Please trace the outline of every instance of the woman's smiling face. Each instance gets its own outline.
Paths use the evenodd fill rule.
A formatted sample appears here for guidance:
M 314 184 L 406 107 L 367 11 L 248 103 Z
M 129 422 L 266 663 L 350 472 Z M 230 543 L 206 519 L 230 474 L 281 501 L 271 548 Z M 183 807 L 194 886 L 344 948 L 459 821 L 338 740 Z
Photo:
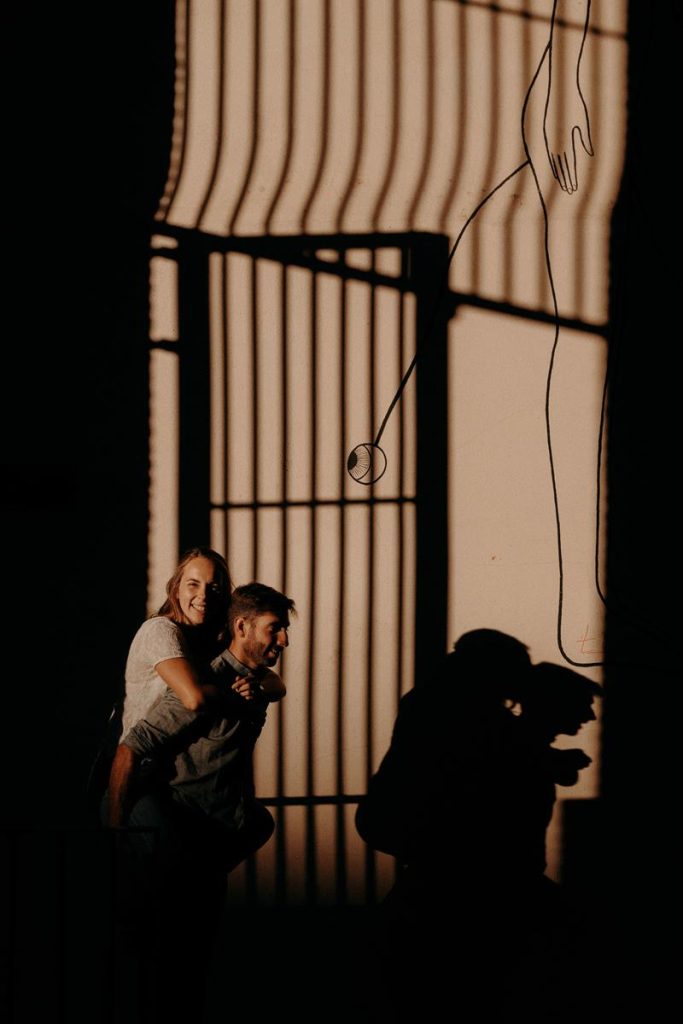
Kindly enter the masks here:
M 221 592 L 221 583 L 216 567 L 209 558 L 197 557 L 189 562 L 184 568 L 178 588 L 178 600 L 184 618 L 187 624 L 195 626 L 203 625 L 208 622 L 218 606 Z

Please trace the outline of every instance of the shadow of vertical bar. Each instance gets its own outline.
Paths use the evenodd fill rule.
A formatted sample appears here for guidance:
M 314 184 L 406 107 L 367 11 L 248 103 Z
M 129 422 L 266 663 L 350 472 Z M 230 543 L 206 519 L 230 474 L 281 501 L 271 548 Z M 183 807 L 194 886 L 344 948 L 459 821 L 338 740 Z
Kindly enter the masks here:
M 338 649 L 338 663 L 336 713 L 336 786 L 337 796 L 344 794 L 344 657 L 345 586 L 344 573 L 346 549 L 346 533 L 348 518 L 348 511 L 343 506 L 340 511 L 339 530 Z M 341 307 L 340 314 L 340 434 L 344 445 L 346 442 L 346 348 L 349 327 L 347 315 L 347 283 L 343 278 L 340 282 Z M 344 806 L 340 802 L 336 809 L 335 833 L 336 837 L 336 885 L 339 897 L 345 866 L 343 859 L 344 817 Z M 344 460 L 339 459 L 339 493 L 342 498 L 345 490 L 346 472 Z M 340 261 L 345 262 L 346 254 L 343 249 L 340 253 Z
M 287 267 L 284 263 L 281 268 L 281 415 L 282 451 L 283 455 L 281 470 L 281 497 L 285 502 L 288 497 L 288 395 L 289 367 L 287 351 L 288 347 L 288 310 Z M 280 808 L 277 813 L 275 840 L 276 846 L 276 867 L 275 890 L 276 903 L 283 905 L 286 901 L 286 847 L 285 814 L 284 808 Z M 280 702 L 277 723 L 277 751 L 276 778 L 277 796 L 281 798 L 284 794 L 284 717 L 286 713 L 285 702 Z M 288 547 L 288 511 L 284 507 L 281 512 L 282 518 L 282 589 L 285 594 L 289 594 L 289 568 L 287 559 Z M 293 46 L 293 40 L 290 35 L 290 51 Z M 282 660 L 286 662 L 286 652 L 283 652 Z M 290 52 L 290 62 L 293 62 L 293 52 Z M 290 19 L 294 17 L 290 6 Z
M 18 968 L 17 944 L 18 940 L 18 923 L 19 853 L 18 849 L 19 835 L 13 832 L 7 832 L 4 837 L 7 844 L 7 907 L 6 928 L 7 942 L 5 1000 L 8 1021 L 14 1022 L 17 1005 L 16 981 Z
M 415 239 L 412 263 L 417 301 L 416 333 L 419 361 L 416 385 L 417 403 L 417 550 L 416 554 L 417 566 L 415 621 L 416 651 L 416 683 L 428 678 L 447 648 L 448 548 L 447 379 L 447 336 L 451 300 L 447 289 L 441 291 L 440 285 L 448 257 L 448 239 L 442 236 Z
M 258 484 L 259 454 L 258 422 L 259 416 L 259 392 L 258 388 L 259 374 L 258 302 L 258 264 L 257 257 L 252 257 L 251 264 L 251 294 L 250 317 L 252 345 L 252 361 L 253 373 L 252 396 L 252 462 L 253 536 L 253 555 L 251 576 L 253 580 L 258 580 L 259 523 L 258 506 L 259 489 Z
M 345 213 L 357 180 L 363 148 L 364 132 L 365 72 L 365 0 L 356 0 L 357 36 L 358 59 L 356 73 L 357 104 L 356 113 L 354 154 L 346 186 L 343 192 L 336 220 L 336 227 L 338 232 L 342 231 Z M 343 250 L 340 254 L 340 261 L 343 256 Z
M 144 972 L 140 972 L 139 985 L 139 1000 L 141 1008 L 145 1006 L 151 995 L 152 1001 L 151 1013 L 144 1013 L 143 1018 L 146 1024 L 147 1017 L 151 1016 L 152 1024 L 165 1024 L 159 1019 L 161 1015 L 158 1004 L 158 996 L 151 986 L 161 974 L 163 965 L 160 960 L 162 953 L 164 937 L 159 934 L 161 925 L 161 916 L 159 912 L 159 899 L 166 899 L 166 894 L 160 895 L 158 889 L 155 893 L 155 903 L 153 907 L 154 922 L 151 929 L 152 935 L 152 948 L 150 960 L 154 970 L 154 979 L 145 978 Z M 152 853 L 153 877 L 158 879 L 160 871 L 161 835 L 159 828 L 152 828 Z
M 590 315 L 589 310 L 584 308 L 586 274 L 590 269 L 590 259 L 585 259 L 588 248 L 586 237 L 586 228 L 591 221 L 585 216 L 590 206 L 591 190 L 581 178 L 581 163 L 585 164 L 588 158 L 577 140 L 577 181 L 579 193 L 578 207 L 574 212 L 575 223 L 577 227 L 574 249 L 574 294 L 571 312 L 575 317 L 588 319 Z M 582 79 L 590 77 L 590 85 L 588 93 L 588 102 L 598 103 L 600 94 L 600 40 L 589 33 L 585 36 L 587 45 L 584 50 L 581 63 Z M 588 60 L 589 62 L 588 77 L 584 71 Z
M 227 6 L 225 0 L 218 0 L 219 12 L 217 93 L 216 98 L 217 116 L 216 116 L 218 140 L 212 168 L 206 190 L 196 218 L 195 227 L 200 228 L 211 195 L 216 182 L 226 135 L 225 112 L 225 104 L 224 100 L 226 75 L 226 44 L 225 33 Z
M 585 257 L 589 249 L 585 231 L 595 216 L 589 218 L 591 191 L 582 180 L 579 167 L 577 171 L 577 182 L 579 190 L 579 203 L 573 214 L 577 228 L 574 241 L 574 302 L 571 312 L 575 317 L 589 319 L 590 309 L 585 307 L 587 274 L 591 271 L 590 260 Z M 597 443 L 595 504 L 595 517 L 594 574 L 596 590 L 606 602 L 605 594 L 601 580 L 601 535 L 603 523 L 603 512 L 602 508 L 603 488 L 604 444 L 607 425 L 606 407 L 608 391 L 608 366 L 609 352 L 608 348 L 602 390 L 601 415 Z M 590 61 L 589 69 L 590 83 L 589 95 L 596 104 L 601 93 L 600 60 L 600 39 L 587 33 L 585 42 L 589 45 L 582 55 L 581 67 L 585 67 L 586 58 Z M 577 142 L 578 163 L 585 162 L 587 158 L 580 144 Z M 609 266 L 603 273 L 609 273 Z
M 180 343 L 181 347 L 179 411 L 180 425 L 179 450 L 179 535 L 181 552 L 196 545 L 208 545 L 210 541 L 210 446 L 211 438 L 210 399 L 209 279 L 208 255 L 199 238 L 186 237 L 178 254 Z
M 553 286 L 549 277 L 549 269 L 546 261 L 552 258 L 552 246 L 551 239 L 555 238 L 553 211 L 559 201 L 562 202 L 563 194 L 562 189 L 558 186 L 549 190 L 543 188 L 543 200 L 545 204 L 545 222 L 544 229 L 547 233 L 548 255 L 544 245 L 539 244 L 537 252 L 538 268 L 538 293 L 537 304 L 539 308 L 554 308 L 553 292 Z M 553 92 L 557 99 L 558 110 L 557 123 L 565 124 L 567 105 L 566 84 L 564 70 L 565 55 L 564 46 L 552 47 L 553 71 L 552 69 Z M 564 313 L 566 306 L 566 294 L 557 295 L 558 304 Z
M 488 60 L 491 78 L 489 107 L 487 131 L 487 153 L 485 167 L 481 179 L 481 192 L 487 191 L 492 187 L 497 153 L 496 142 L 500 129 L 500 75 L 499 68 L 500 52 L 498 13 L 493 9 L 489 15 L 488 23 L 489 31 L 489 49 Z M 477 294 L 483 287 L 484 293 L 491 288 L 491 281 L 482 280 L 482 226 L 481 221 L 475 228 L 470 239 L 472 258 L 471 290 Z M 481 133 L 477 132 L 477 141 L 481 140 Z
M 251 325 L 253 378 L 252 395 L 252 443 L 253 531 L 253 545 L 252 580 L 258 580 L 259 522 L 258 497 L 259 492 L 258 483 L 259 450 L 258 433 L 259 405 L 259 391 L 258 387 L 259 375 L 258 298 L 258 265 L 256 257 L 252 257 L 251 266 L 251 305 L 250 309 Z M 258 903 L 258 885 L 256 859 L 253 855 L 248 857 L 245 866 L 247 903 Z
M 248 193 L 249 185 L 255 164 L 259 143 L 259 122 L 261 101 L 260 78 L 261 48 L 261 5 L 260 0 L 252 0 L 252 7 L 253 15 L 252 28 L 254 53 L 253 70 L 251 86 L 252 106 L 252 136 L 250 153 L 239 196 L 234 207 L 227 229 L 226 235 L 233 235 L 238 217 Z
M 459 135 L 458 143 L 456 147 L 455 160 L 448 177 L 451 184 L 440 211 L 439 227 L 442 232 L 447 229 L 451 207 L 455 199 L 457 188 L 460 182 L 466 154 L 466 140 L 465 127 L 467 123 L 466 113 L 468 100 L 467 76 L 468 58 L 467 33 L 467 12 L 464 5 L 460 4 L 457 13 L 457 44 L 458 52 L 457 63 L 458 71 L 457 94 L 457 112 L 456 119 Z
M 223 482 L 223 499 L 225 507 L 223 513 L 223 551 L 227 561 L 230 557 L 230 525 L 227 504 L 230 498 L 230 485 L 228 455 L 230 448 L 229 384 L 228 366 L 229 362 L 229 347 L 230 343 L 228 321 L 229 294 L 228 289 L 228 254 L 222 254 L 221 259 L 221 340 L 220 386 L 222 390 L 223 408 L 223 428 L 224 448 L 221 454 Z
M 67 838 L 65 832 L 58 832 L 55 838 L 56 844 L 55 870 L 56 874 L 55 943 L 54 953 L 56 968 L 56 1021 L 60 1024 L 66 1024 L 67 972 L 68 967 L 67 954 L 69 943 L 69 938 L 67 934 L 67 900 L 66 896 L 67 882 Z
M 104 1019 L 107 1024 L 113 1024 L 114 1018 L 114 998 L 118 976 L 117 965 L 118 952 L 117 941 L 117 922 L 116 909 L 118 900 L 117 869 L 116 861 L 118 833 L 108 828 L 105 832 L 107 879 L 107 912 L 108 916 L 107 925 L 107 941 L 105 975 L 109 997 L 104 999 Z
M 169 195 L 166 201 L 162 201 L 160 209 L 165 219 L 170 217 L 172 208 L 184 168 L 188 137 L 190 133 L 189 100 L 191 34 L 190 0 L 185 0 L 183 29 L 184 37 L 184 65 L 182 111 L 183 127 L 176 175 Z M 179 62 L 176 55 L 176 79 L 180 77 Z M 178 48 L 177 38 L 178 27 L 176 21 L 176 52 Z M 181 6 L 179 0 L 177 10 Z
M 516 194 L 509 198 L 503 224 L 503 300 L 512 303 L 515 295 L 515 281 L 514 276 L 515 264 L 514 239 L 518 213 L 523 207 Z M 521 30 L 522 34 L 521 51 L 517 57 L 522 68 L 522 81 L 526 90 L 533 74 L 531 63 L 531 41 L 530 0 L 524 0 L 523 9 L 521 13 L 522 23 Z M 528 175 L 523 174 L 515 187 L 515 192 L 522 196 L 527 183 Z
M 313 726 L 314 704 L 314 676 L 315 622 L 317 531 L 316 510 L 313 506 L 311 513 L 309 613 L 309 647 L 307 673 L 306 727 L 307 735 L 306 793 L 309 798 L 314 795 L 314 731 Z M 317 414 L 316 395 L 317 365 L 317 276 L 313 274 L 311 284 L 311 367 L 310 386 L 311 390 L 310 459 L 311 498 L 315 499 L 317 495 L 317 443 L 316 436 Z M 305 897 L 307 905 L 316 905 L 317 899 L 316 831 L 315 809 L 311 802 L 306 808 L 305 887 Z
M 401 697 L 404 667 L 403 652 L 405 621 L 402 595 L 405 569 L 404 547 L 405 539 L 405 518 L 408 508 L 401 503 L 397 508 L 397 512 L 399 528 L 398 535 L 397 607 L 398 611 L 397 624 L 397 670 L 395 700 L 397 711 Z M 398 297 L 399 305 L 399 337 L 397 347 L 397 379 L 401 380 L 405 367 L 413 357 L 405 351 L 405 310 L 406 298 L 401 293 Z M 401 401 L 399 416 L 399 473 L 398 492 L 401 498 L 405 496 L 405 405 Z M 405 247 L 402 251 L 402 275 L 408 276 L 409 259 Z M 397 859 L 394 864 L 396 881 L 399 879 L 400 865 Z
M 288 36 L 287 47 L 288 51 L 287 68 L 287 123 L 286 150 L 279 178 L 274 190 L 272 199 L 265 218 L 264 227 L 264 234 L 270 234 L 273 217 L 288 177 L 293 150 L 295 118 L 296 52 L 296 13 L 295 0 L 288 0 Z
M 391 55 L 392 65 L 391 108 L 391 135 L 385 173 L 370 220 L 372 232 L 378 231 L 382 210 L 389 191 L 396 164 L 399 143 L 400 95 L 401 32 L 402 26 L 400 0 L 393 0 L 392 39 L 392 51 Z
M 368 511 L 369 519 L 367 563 L 368 569 L 368 621 L 366 659 L 366 675 L 367 679 L 366 702 L 366 792 L 373 767 L 373 667 L 374 632 L 375 542 L 375 507 L 372 501 L 375 488 L 374 482 L 370 485 L 371 499 Z M 374 422 L 376 389 L 375 370 L 375 359 L 377 324 L 376 290 L 374 286 L 370 289 L 370 308 L 369 312 L 370 332 L 368 357 L 370 422 Z M 374 851 L 370 846 L 365 845 L 365 879 L 366 899 L 367 903 L 374 903 L 376 896 L 376 876 Z M 376 249 L 371 252 L 371 267 L 373 274 L 376 269 Z
M 301 232 L 305 234 L 308 230 L 308 221 L 311 208 L 318 191 L 326 162 L 330 115 L 330 57 L 331 35 L 331 17 L 330 0 L 321 0 L 324 9 L 323 22 L 323 52 L 322 119 L 319 150 L 317 155 L 314 179 L 303 206 L 301 217 Z
M 430 3 L 426 6 L 424 13 L 426 24 L 427 52 L 425 66 L 427 85 L 425 103 L 425 120 L 427 126 L 422 160 L 417 184 L 412 197 L 407 218 L 407 227 L 412 230 L 415 226 L 415 219 L 418 206 L 426 185 L 434 141 L 436 56 L 435 43 L 434 4 Z
M 397 583 L 398 587 L 397 604 L 398 609 L 397 666 L 396 694 L 395 696 L 397 709 L 402 693 L 404 620 L 402 594 L 405 567 L 404 548 L 404 538 L 405 506 L 400 503 L 397 510 L 399 526 L 399 541 Z M 404 294 L 399 294 L 399 336 L 396 348 L 397 363 L 396 367 L 397 379 L 401 381 L 404 371 L 404 367 L 409 365 L 412 355 L 408 356 L 405 350 L 405 308 L 406 300 Z M 405 405 L 401 401 L 399 412 L 399 469 L 398 492 L 402 499 L 405 495 Z M 408 276 L 409 261 L 405 247 L 401 252 L 402 266 L 402 276 Z

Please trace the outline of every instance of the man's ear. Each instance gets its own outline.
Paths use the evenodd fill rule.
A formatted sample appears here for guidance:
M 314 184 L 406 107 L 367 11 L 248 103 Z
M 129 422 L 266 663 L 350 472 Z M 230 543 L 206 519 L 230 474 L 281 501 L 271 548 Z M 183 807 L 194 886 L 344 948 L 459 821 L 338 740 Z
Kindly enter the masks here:
M 237 637 L 244 638 L 247 633 L 247 619 L 243 616 L 239 616 L 234 619 L 233 626 L 233 634 Z

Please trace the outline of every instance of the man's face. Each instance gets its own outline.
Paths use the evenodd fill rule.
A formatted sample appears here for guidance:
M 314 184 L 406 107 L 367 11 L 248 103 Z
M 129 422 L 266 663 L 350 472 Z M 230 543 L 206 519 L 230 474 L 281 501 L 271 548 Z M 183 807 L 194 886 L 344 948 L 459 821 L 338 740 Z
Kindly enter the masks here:
M 266 667 L 271 668 L 275 665 L 282 652 L 288 645 L 288 635 L 289 621 L 287 617 L 283 619 L 271 612 L 266 612 L 244 621 L 240 647 L 240 660 L 249 667 L 253 669 Z
M 220 587 L 217 570 L 212 561 L 203 557 L 197 557 L 189 562 L 184 569 L 178 588 L 178 599 L 181 610 L 187 622 L 191 625 L 203 625 L 210 617 L 212 612 L 215 608 L 220 594 Z

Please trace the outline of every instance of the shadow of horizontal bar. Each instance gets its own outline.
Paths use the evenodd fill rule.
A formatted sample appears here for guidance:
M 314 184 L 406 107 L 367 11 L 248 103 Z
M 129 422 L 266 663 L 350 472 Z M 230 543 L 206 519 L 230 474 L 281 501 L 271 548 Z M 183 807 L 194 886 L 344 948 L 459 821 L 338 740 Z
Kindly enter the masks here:
M 258 797 L 258 802 L 265 805 L 274 807 L 295 806 L 311 806 L 353 804 L 357 804 L 365 797 L 362 795 L 350 795 L 341 794 L 337 795 L 315 796 L 298 796 Z
M 165 223 L 154 224 L 155 234 L 175 239 L 180 243 L 189 243 L 195 251 L 202 250 L 209 252 L 239 252 L 257 256 L 266 254 L 273 258 L 279 258 L 295 249 L 305 253 L 320 249 L 335 250 L 343 253 L 350 249 L 364 248 L 374 250 L 385 248 L 402 248 L 416 244 L 425 239 L 434 239 L 434 233 L 422 231 L 337 233 L 284 235 L 226 236 Z M 335 266 L 335 262 L 319 261 L 323 267 Z M 151 256 L 160 250 L 151 248 Z M 174 253 L 178 254 L 182 251 L 173 249 Z
M 364 248 L 373 251 L 384 248 L 412 249 L 427 239 L 431 242 L 440 236 L 429 232 L 379 233 L 351 235 L 335 235 L 227 238 L 164 225 L 159 230 L 181 240 L 186 240 L 193 253 L 232 252 L 248 254 L 256 259 L 260 258 L 306 269 L 313 273 L 323 273 L 345 280 L 359 281 L 374 287 L 385 287 L 401 293 L 416 293 L 419 286 L 419 275 L 388 276 L 347 266 L 342 260 L 336 261 L 319 260 L 308 253 L 321 248 L 337 250 L 341 255 L 348 249 Z M 577 318 L 559 317 L 548 311 L 486 298 L 474 293 L 449 291 L 444 301 L 452 306 L 448 315 L 453 316 L 459 307 L 467 306 L 503 315 L 593 335 L 607 336 L 609 325 L 605 323 L 590 323 Z M 178 349 L 181 343 L 163 339 L 153 343 L 152 347 Z M 182 249 L 177 253 L 182 261 Z
M 151 252 L 153 256 L 176 261 L 178 260 L 178 249 L 176 248 L 159 247 L 152 246 Z
M 469 7 L 527 21 L 551 24 L 551 16 L 517 8 L 513 8 L 488 0 L 450 0 L 462 6 Z M 593 35 L 626 41 L 627 37 L 625 33 L 614 30 L 588 26 L 588 32 Z M 579 29 L 583 27 L 578 21 L 565 19 L 559 17 L 555 18 L 555 26 Z
M 75 825 L 71 826 L 34 826 L 0 827 L 0 836 L 15 836 L 25 834 L 79 834 L 84 833 L 88 834 L 105 833 L 113 835 L 122 834 L 154 833 L 160 830 L 155 826 L 131 826 L 109 827 L 94 825 Z
M 605 323 L 591 323 L 576 318 L 558 317 L 546 311 L 516 306 L 509 303 L 486 299 L 471 293 L 461 293 L 452 291 L 448 293 L 454 307 L 454 313 L 460 305 L 482 309 L 504 315 L 522 319 L 544 323 L 562 328 L 600 336 L 607 336 L 609 325 Z
M 460 307 L 471 307 L 518 319 L 541 323 L 595 336 L 607 337 L 609 329 L 608 323 L 590 323 L 577 318 L 557 317 L 546 311 L 517 306 L 513 304 L 487 299 L 474 294 L 449 291 L 448 296 L 451 306 L 450 317 L 454 315 Z M 163 339 L 149 342 L 150 349 L 158 349 L 177 353 L 183 347 L 180 341 Z M 384 284 L 404 293 L 411 293 L 415 290 L 412 285 L 400 285 L 398 279 L 372 280 L 366 276 L 364 280 L 372 284 Z M 350 276 L 360 278 L 361 272 L 348 274 L 339 274 L 346 278 Z M 294 259 L 286 261 L 288 265 L 304 265 Z M 327 267 L 335 267 L 335 264 L 326 264 Z
M 155 350 L 171 351 L 177 354 L 181 346 L 179 340 L 161 339 L 160 340 L 150 341 L 149 344 L 150 349 Z
M 209 504 L 212 510 L 241 509 L 253 510 L 270 508 L 275 509 L 362 506 L 415 504 L 417 499 L 413 496 L 397 496 L 395 497 L 371 497 L 365 498 L 309 499 L 273 501 L 235 502 L 213 502 Z

